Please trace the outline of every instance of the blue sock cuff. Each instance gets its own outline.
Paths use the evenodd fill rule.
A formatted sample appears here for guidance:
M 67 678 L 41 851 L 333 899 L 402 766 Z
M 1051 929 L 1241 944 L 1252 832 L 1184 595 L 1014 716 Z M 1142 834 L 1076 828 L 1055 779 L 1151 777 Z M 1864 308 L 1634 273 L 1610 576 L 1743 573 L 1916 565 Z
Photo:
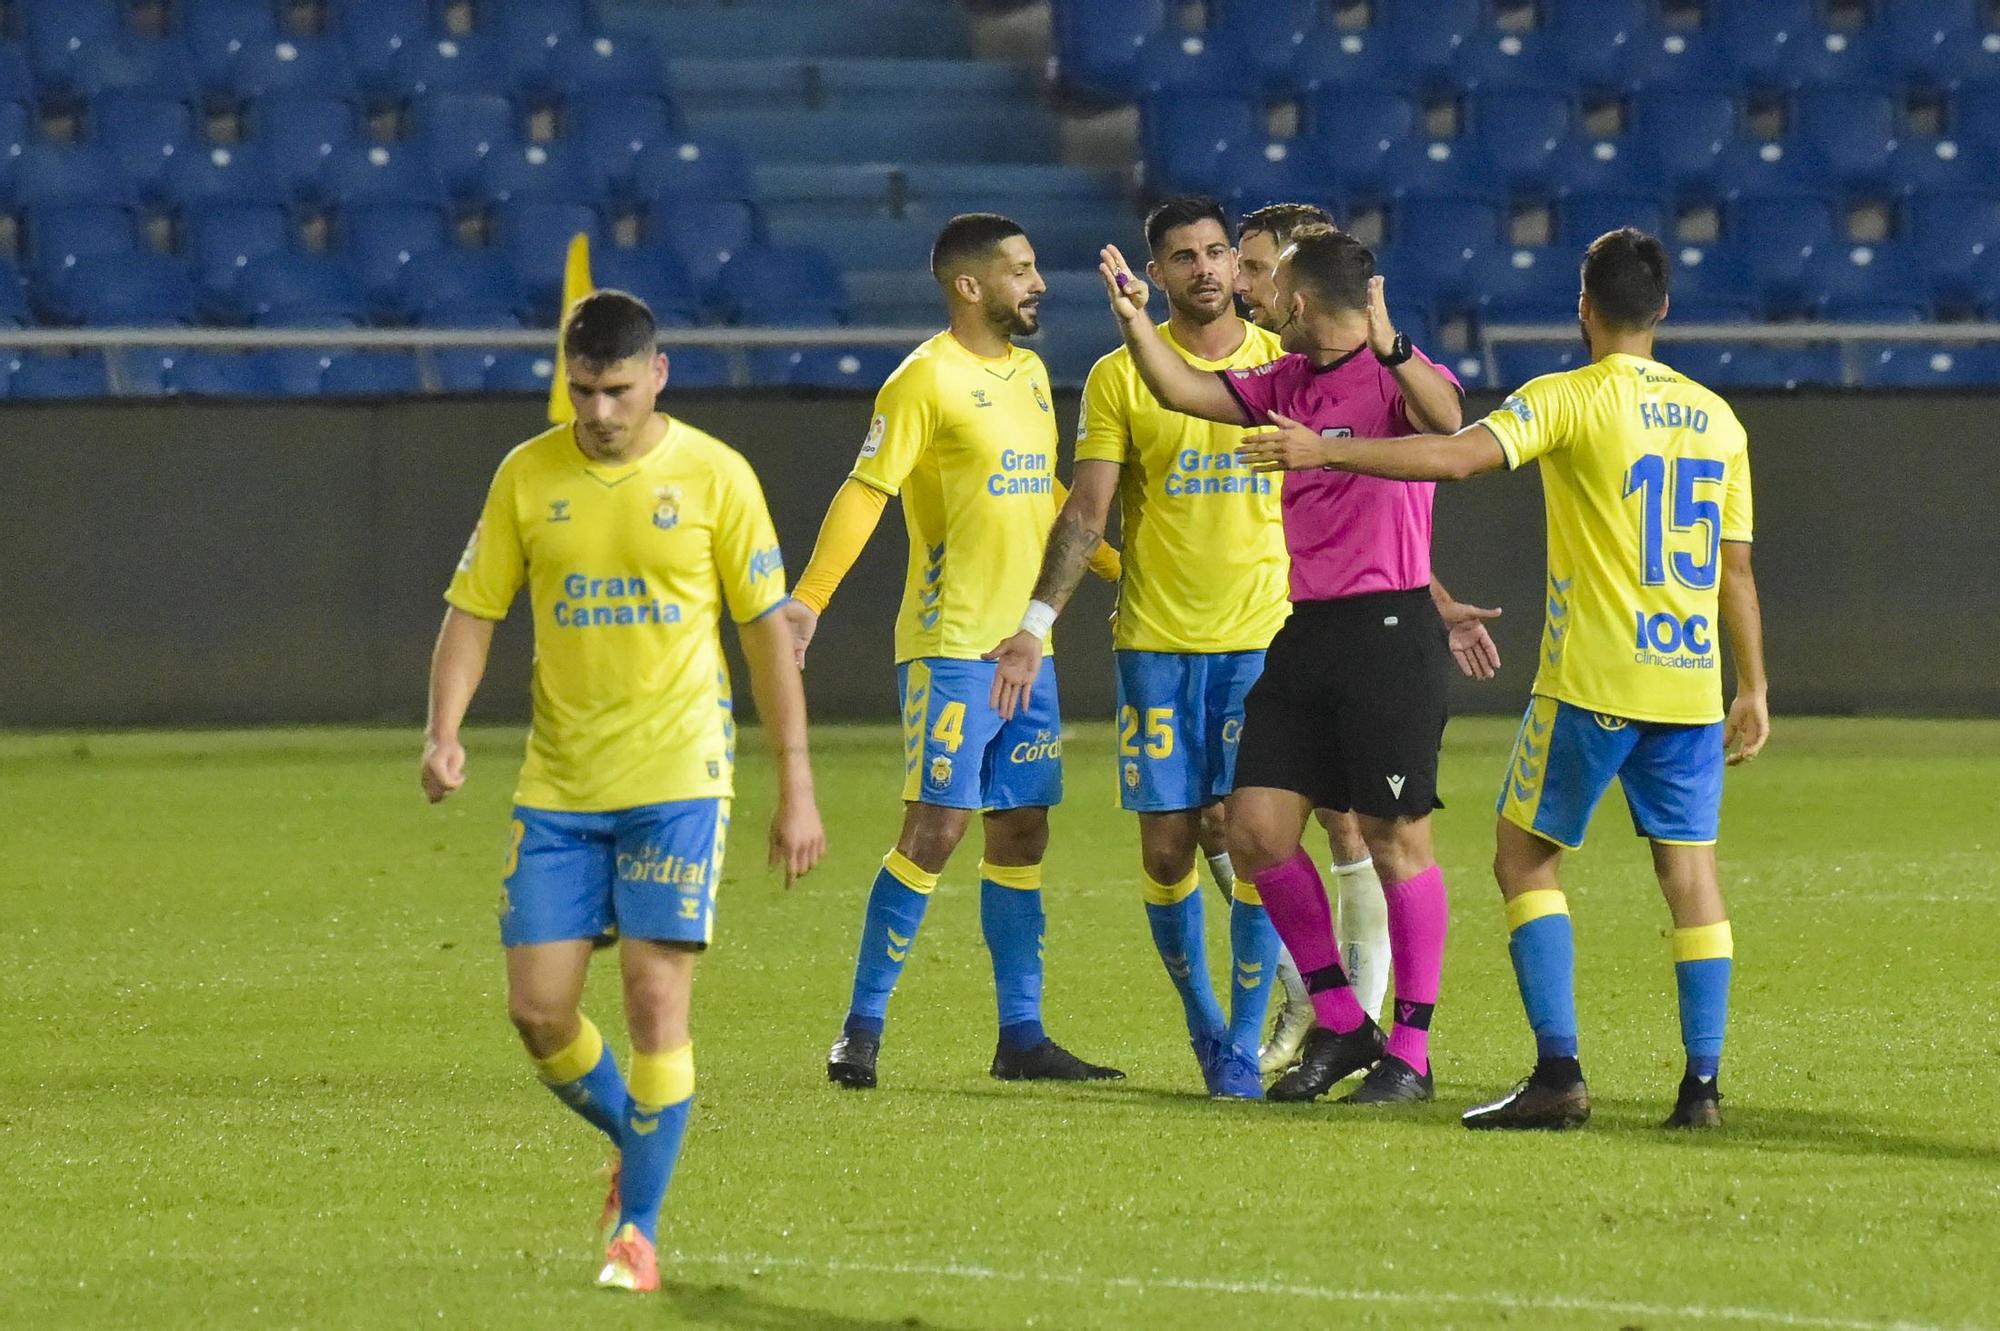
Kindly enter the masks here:
M 1009 1053 L 1022 1053 L 1037 1047 L 1048 1038 L 1042 1023 L 1038 1019 L 1005 1024 L 999 1028 L 998 1042 L 1002 1049 Z
M 884 1018 L 850 1012 L 844 1021 L 843 1034 L 864 1033 L 880 1038 L 885 1028 Z

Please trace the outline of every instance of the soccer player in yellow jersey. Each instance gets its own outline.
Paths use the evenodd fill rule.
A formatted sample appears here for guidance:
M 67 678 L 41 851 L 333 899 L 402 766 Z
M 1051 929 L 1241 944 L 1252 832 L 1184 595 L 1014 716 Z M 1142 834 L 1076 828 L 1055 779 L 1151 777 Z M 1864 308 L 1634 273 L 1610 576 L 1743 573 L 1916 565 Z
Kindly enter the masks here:
M 1638 834 L 1646 837 L 1674 926 L 1672 940 L 1686 1068 L 1666 1127 L 1707 1128 L 1721 1124 L 1717 1084 L 1734 950 L 1714 857 L 1724 766 L 1753 760 L 1770 731 L 1760 611 L 1751 565 L 1752 495 L 1745 431 L 1723 399 L 1653 359 L 1653 328 L 1668 310 L 1668 259 L 1658 240 L 1627 227 L 1596 239 L 1583 260 L 1579 315 L 1593 360 L 1589 366 L 1532 380 L 1485 420 L 1452 435 L 1377 441 L 1320 438 L 1290 424 L 1246 439 L 1246 457 L 1259 467 L 1330 467 L 1401 479 L 1456 479 L 1540 461 L 1548 526 L 1548 599 L 1539 673 L 1499 794 L 1495 867 L 1511 930 L 1510 951 L 1539 1054 L 1532 1074 L 1503 1099 L 1465 1114 L 1466 1127 L 1485 1129 L 1560 1129 L 1584 1124 L 1591 1106 L 1578 1058 L 1571 928 L 1557 873 L 1562 851 L 1580 846 L 1592 811 L 1614 777 L 1622 786 Z M 1722 633 L 1730 642 L 1738 692 L 1725 715 L 1719 669 Z
M 849 1012 L 828 1059 L 828 1079 L 851 1090 L 873 1087 L 888 1001 L 913 945 L 931 893 L 976 810 L 982 814 L 981 919 L 996 984 L 999 1033 L 991 1074 L 1005 1080 L 1094 1080 L 1123 1074 L 1079 1060 L 1047 1036 L 1042 1021 L 1042 861 L 1048 837 L 1047 809 L 1061 800 L 1061 736 L 1053 672 L 1016 715 L 1003 719 L 989 702 L 994 668 L 981 654 L 1009 630 L 1034 581 L 1039 555 L 1063 493 L 1054 474 L 1058 437 L 1045 369 L 1037 355 L 1011 341 L 1038 328 L 1037 307 L 1045 287 L 1023 229 L 997 214 L 966 214 L 947 221 L 933 246 L 932 269 L 949 311 L 950 327 L 916 349 L 884 384 L 855 468 L 830 505 L 814 553 L 786 608 L 802 656 L 835 589 L 862 550 L 890 497 L 900 495 L 909 536 L 908 580 L 896 626 L 895 647 L 905 740 L 904 824 L 869 894 Z
M 660 1210 L 688 1120 L 695 1080 L 688 1016 L 695 956 L 709 944 L 732 791 L 734 730 L 718 625 L 725 603 L 750 664 L 753 695 L 781 773 L 769 857 L 790 879 L 811 869 L 825 849 L 808 762 L 804 697 L 786 625 L 774 612 L 785 602 L 783 562 L 761 489 L 748 462 L 713 437 L 653 410 L 669 369 L 645 304 L 621 292 L 599 291 L 582 300 L 565 320 L 563 346 L 576 419 L 518 446 L 501 463 L 454 579 L 434 658 L 420 783 L 433 804 L 460 788 L 467 773 L 458 730 L 485 668 L 495 627 L 525 584 L 530 595 L 535 641 L 532 727 L 515 797 L 500 916 L 510 1015 L 545 1084 L 616 1146 L 621 1161 L 605 1211 L 614 1228 L 598 1284 L 633 1291 L 659 1288 L 655 1246 Z M 631 1056 L 626 1076 L 579 1004 L 594 940 L 617 931 Z

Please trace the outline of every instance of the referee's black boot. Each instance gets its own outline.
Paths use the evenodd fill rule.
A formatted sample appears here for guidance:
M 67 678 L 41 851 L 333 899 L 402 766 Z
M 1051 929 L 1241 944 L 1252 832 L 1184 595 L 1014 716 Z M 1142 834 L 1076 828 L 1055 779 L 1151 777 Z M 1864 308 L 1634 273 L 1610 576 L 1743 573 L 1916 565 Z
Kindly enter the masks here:
M 1343 1035 L 1318 1025 L 1308 1034 L 1298 1064 L 1268 1089 L 1266 1098 L 1276 1101 L 1309 1101 L 1320 1097 L 1345 1078 L 1382 1060 L 1386 1045 L 1386 1035 L 1373 1020 L 1364 1019 L 1364 1024 Z
M 1461 1116 L 1465 1128 L 1476 1130 L 1525 1130 L 1556 1131 L 1581 1127 L 1589 1120 L 1591 1105 L 1587 1087 L 1575 1058 L 1548 1058 L 1539 1062 L 1533 1073 L 1499 1101 L 1468 1110 Z
M 861 1029 L 848 1029 L 833 1044 L 828 1056 L 827 1071 L 828 1080 L 846 1089 L 871 1089 L 877 1086 L 876 1066 L 880 1045 L 880 1036 Z
M 1434 1099 L 1434 1081 L 1430 1070 L 1419 1073 L 1409 1064 L 1396 1056 L 1387 1055 L 1366 1074 L 1357 1089 L 1339 1100 L 1341 1104 L 1364 1105 L 1429 1102 Z
M 1039 1044 L 1019 1052 L 997 1047 L 989 1072 L 992 1077 L 1002 1080 L 1090 1081 L 1123 1079 L 1125 1075 L 1120 1069 L 1091 1064 L 1077 1057 L 1051 1039 L 1046 1038 Z
M 1661 1126 L 1670 1129 L 1709 1129 L 1720 1128 L 1723 1122 L 1719 1106 L 1721 1096 L 1715 1078 L 1703 1080 L 1690 1074 L 1684 1076 L 1678 1090 L 1676 1106 Z

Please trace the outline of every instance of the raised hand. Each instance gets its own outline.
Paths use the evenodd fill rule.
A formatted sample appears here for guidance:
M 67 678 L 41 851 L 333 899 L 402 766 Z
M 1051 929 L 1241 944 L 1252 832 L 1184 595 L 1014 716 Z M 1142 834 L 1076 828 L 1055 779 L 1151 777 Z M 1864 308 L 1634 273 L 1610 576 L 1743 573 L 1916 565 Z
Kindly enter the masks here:
M 1105 283 L 1112 310 L 1124 323 L 1143 319 L 1149 294 L 1148 286 L 1136 276 L 1116 246 L 1107 246 L 1101 251 L 1099 271 Z
M 1390 319 L 1386 304 L 1384 278 L 1378 275 L 1369 279 L 1366 311 L 1368 344 L 1377 357 L 1387 357 L 1393 350 L 1397 332 Z

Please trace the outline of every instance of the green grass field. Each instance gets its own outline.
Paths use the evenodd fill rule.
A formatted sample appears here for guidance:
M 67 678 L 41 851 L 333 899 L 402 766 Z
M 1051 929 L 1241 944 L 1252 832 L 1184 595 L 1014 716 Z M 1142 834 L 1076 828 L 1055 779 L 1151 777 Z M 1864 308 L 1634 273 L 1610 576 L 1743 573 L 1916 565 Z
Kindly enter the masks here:
M 1723 852 L 1739 948 L 1722 1133 L 1694 1139 L 1659 1132 L 1681 1062 L 1663 910 L 1615 795 L 1566 876 L 1578 927 L 1581 1020 L 1598 1115 L 1582 1134 L 1497 1139 L 1458 1128 L 1459 1109 L 1505 1089 L 1531 1061 L 1490 876 L 1491 795 L 1512 725 L 1482 718 L 1453 725 L 1438 834 L 1455 916 L 1435 1036 L 1440 1102 L 1405 1115 L 1206 1101 L 1136 899 L 1136 828 L 1112 806 L 1107 729 L 1078 727 L 1048 865 L 1050 1027 L 1077 1051 L 1124 1065 L 1129 1081 L 1085 1089 L 996 1084 L 985 1076 L 994 1020 L 968 847 L 946 876 L 892 1013 L 878 1093 L 838 1093 L 821 1063 L 844 1009 L 862 900 L 899 817 L 900 747 L 888 728 L 822 730 L 815 739 L 830 858 L 789 896 L 760 864 L 769 785 L 756 735 L 745 736 L 735 851 L 696 1003 L 700 1096 L 662 1237 L 665 1297 L 625 1301 L 590 1289 L 603 1142 L 538 1088 L 504 1018 L 493 911 L 518 734 L 481 733 L 468 789 L 438 810 L 416 794 L 413 735 L 376 731 L 0 737 L 0 1326 L 348 1326 L 870 1328 L 1377 1326 L 1952 1328 L 2000 1324 L 2000 915 L 2000 724 L 1781 719 L 1769 754 L 1730 780 Z M 619 1028 L 613 973 L 601 966 L 588 1006 L 609 1032 Z M 1211 959 L 1225 944 L 1211 892 Z

